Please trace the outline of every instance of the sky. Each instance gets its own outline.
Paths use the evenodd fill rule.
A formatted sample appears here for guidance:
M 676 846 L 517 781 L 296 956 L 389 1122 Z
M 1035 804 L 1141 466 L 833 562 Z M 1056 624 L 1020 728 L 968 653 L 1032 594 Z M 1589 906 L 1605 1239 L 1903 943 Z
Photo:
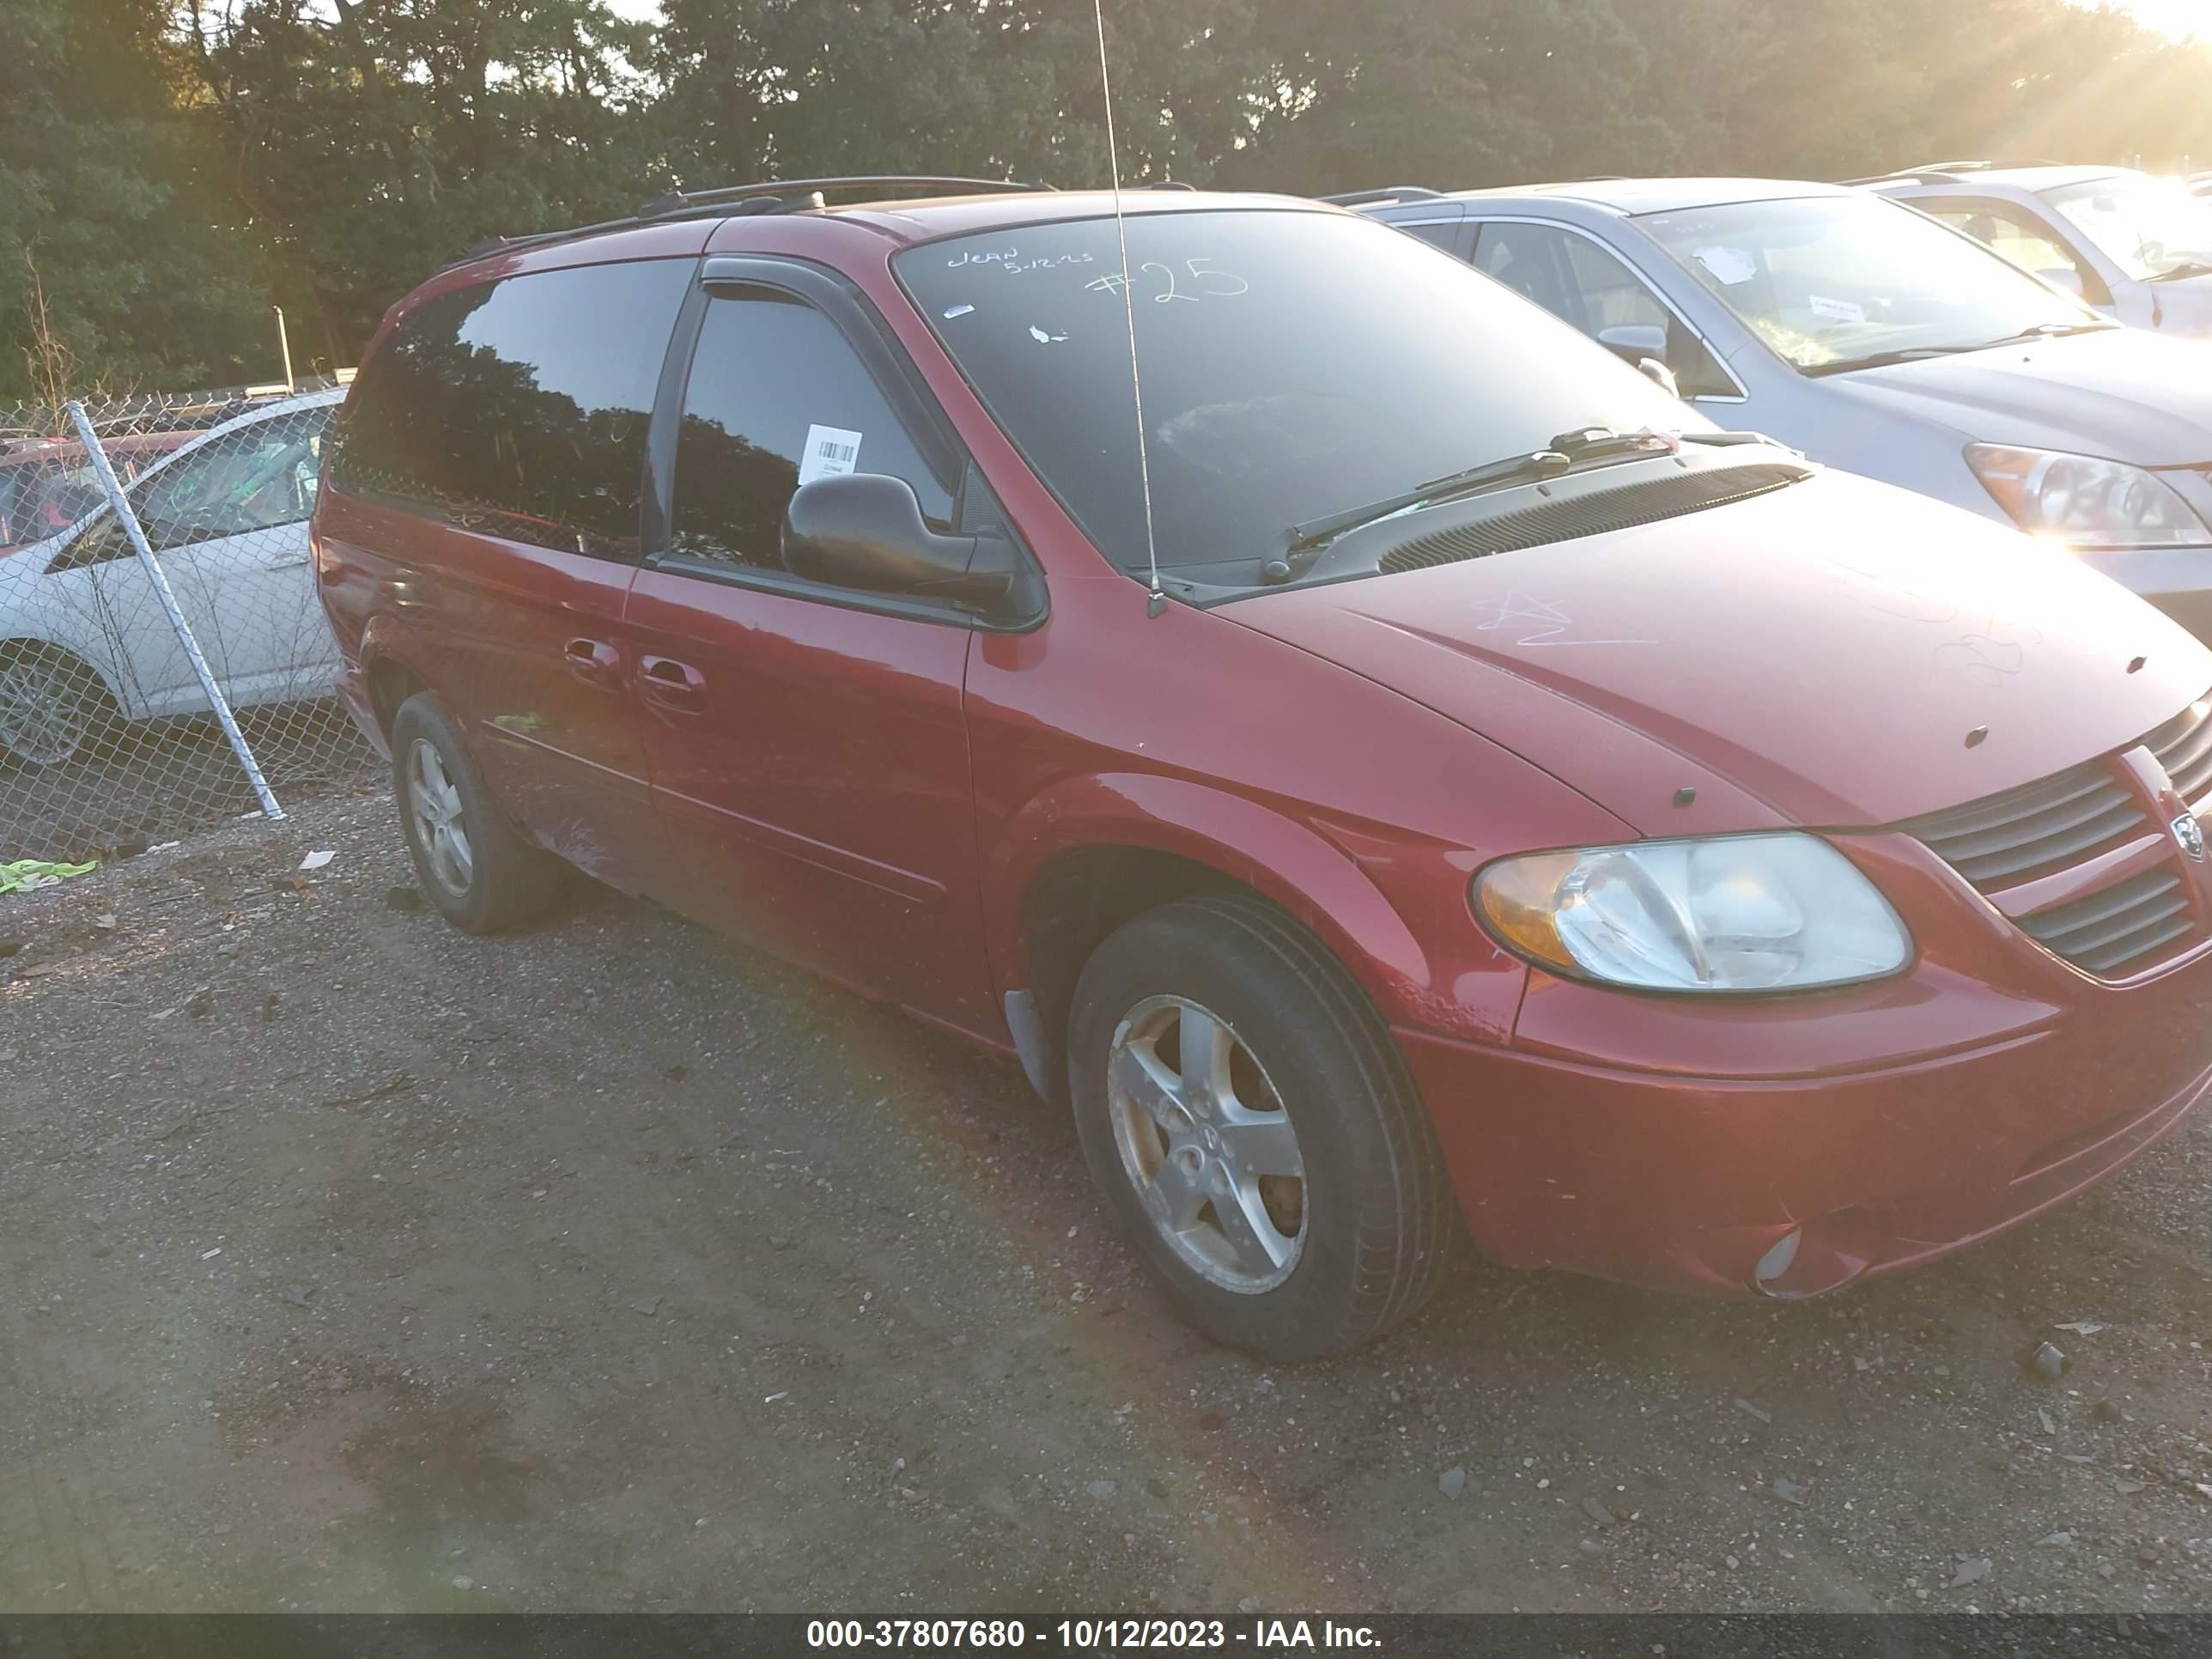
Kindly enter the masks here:
M 2146 24 L 2178 36 L 2195 33 L 2212 39 L 2212 0 L 2132 0 L 2128 9 Z

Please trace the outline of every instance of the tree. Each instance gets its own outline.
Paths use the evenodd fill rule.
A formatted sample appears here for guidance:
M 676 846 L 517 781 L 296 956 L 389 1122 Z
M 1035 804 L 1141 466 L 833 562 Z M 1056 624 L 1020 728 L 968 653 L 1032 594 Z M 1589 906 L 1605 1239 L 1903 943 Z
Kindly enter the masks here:
M 0 61 L 11 68 L 11 91 L 0 103 L 0 399 L 32 392 L 33 330 L 43 313 L 43 340 L 70 362 L 76 391 L 231 381 L 275 368 L 264 283 L 250 240 L 240 238 L 232 203 L 213 180 L 212 157 L 172 104 L 160 0 L 12 0 L 0 10 Z
M 665 174 L 643 145 L 649 90 L 638 70 L 653 31 L 617 15 L 602 0 L 226 0 L 185 8 L 178 27 L 193 112 L 225 137 L 238 158 L 234 185 L 294 305 L 320 321 L 320 349 L 336 364 L 353 362 L 386 306 L 435 269 L 487 239 L 623 212 L 657 191 Z

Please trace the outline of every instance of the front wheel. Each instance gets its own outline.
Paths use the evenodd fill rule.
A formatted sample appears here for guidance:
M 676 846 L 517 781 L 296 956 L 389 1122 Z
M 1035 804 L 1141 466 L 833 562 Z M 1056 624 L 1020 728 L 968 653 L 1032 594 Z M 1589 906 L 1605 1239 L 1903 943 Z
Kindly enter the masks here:
M 1133 919 L 1102 944 L 1080 975 L 1069 1024 L 1071 1089 L 1085 1158 L 1109 1206 L 1189 1319 L 1216 1340 L 1274 1359 L 1302 1359 L 1349 1349 L 1411 1316 L 1429 1299 L 1449 1259 L 1457 1220 L 1427 1117 L 1384 1027 L 1345 969 L 1310 934 L 1276 908 L 1248 895 L 1207 895 L 1176 902 Z
M 9 647 L 0 656 L 0 754 L 19 765 L 37 769 L 56 768 L 95 750 L 103 741 L 112 744 L 119 738 L 122 719 L 97 672 L 81 659 L 58 647 L 35 643 Z

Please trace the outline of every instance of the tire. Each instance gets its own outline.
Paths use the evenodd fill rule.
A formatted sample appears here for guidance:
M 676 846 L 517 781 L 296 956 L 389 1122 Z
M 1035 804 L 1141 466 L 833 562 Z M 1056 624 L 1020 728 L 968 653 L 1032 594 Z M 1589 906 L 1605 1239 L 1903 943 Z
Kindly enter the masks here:
M 1281 911 L 1255 896 L 1231 893 L 1182 899 L 1133 919 L 1101 944 L 1080 974 L 1070 1016 L 1070 1089 L 1085 1157 L 1109 1208 L 1188 1318 L 1212 1340 L 1274 1361 L 1296 1361 L 1348 1351 L 1414 1315 L 1431 1297 L 1455 1253 L 1458 1219 L 1427 1115 L 1386 1030 L 1354 981 L 1320 942 Z M 1228 1104 L 1221 1102 L 1222 1068 L 1203 1056 L 1227 1053 Z M 1201 1044 L 1214 1028 L 1223 1041 L 1188 1055 L 1185 1039 Z M 1277 1166 L 1295 1162 L 1295 1181 Z
M 404 702 L 393 720 L 391 739 L 395 798 L 420 884 L 433 905 L 457 928 L 477 935 L 520 927 L 543 914 L 560 890 L 562 867 L 558 859 L 523 840 L 488 794 L 450 717 L 428 693 L 418 693 Z
M 112 751 L 121 744 L 126 724 L 102 677 L 88 663 L 64 648 L 40 641 L 19 641 L 0 648 L 0 763 L 31 770 L 52 769 Z

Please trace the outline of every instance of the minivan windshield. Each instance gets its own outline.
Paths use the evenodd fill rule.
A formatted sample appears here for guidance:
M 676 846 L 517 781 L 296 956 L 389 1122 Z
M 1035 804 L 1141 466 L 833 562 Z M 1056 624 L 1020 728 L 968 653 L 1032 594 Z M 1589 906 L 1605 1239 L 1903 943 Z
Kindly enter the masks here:
M 1788 362 L 1807 373 L 1834 372 L 1905 356 L 1964 352 L 2033 335 L 2097 326 L 2099 313 L 2059 293 L 1972 239 L 1882 197 L 1854 193 L 1738 203 L 1639 216 L 1634 222 Z
M 2124 174 L 2043 191 L 2044 198 L 2136 281 L 2212 270 L 2212 201 L 2194 195 L 2177 181 L 2161 181 L 2145 175 Z
M 1310 210 L 1249 209 L 1137 212 L 1127 219 L 1127 255 L 1159 562 L 1211 582 L 1235 583 L 1285 546 L 1290 528 L 1589 427 L 1708 430 L 1711 424 L 1575 330 L 1429 244 L 1357 216 Z M 896 256 L 896 274 L 987 408 L 1097 546 L 1127 569 L 1142 569 L 1148 557 L 1116 222 L 1109 217 L 1042 224 L 921 244 Z

